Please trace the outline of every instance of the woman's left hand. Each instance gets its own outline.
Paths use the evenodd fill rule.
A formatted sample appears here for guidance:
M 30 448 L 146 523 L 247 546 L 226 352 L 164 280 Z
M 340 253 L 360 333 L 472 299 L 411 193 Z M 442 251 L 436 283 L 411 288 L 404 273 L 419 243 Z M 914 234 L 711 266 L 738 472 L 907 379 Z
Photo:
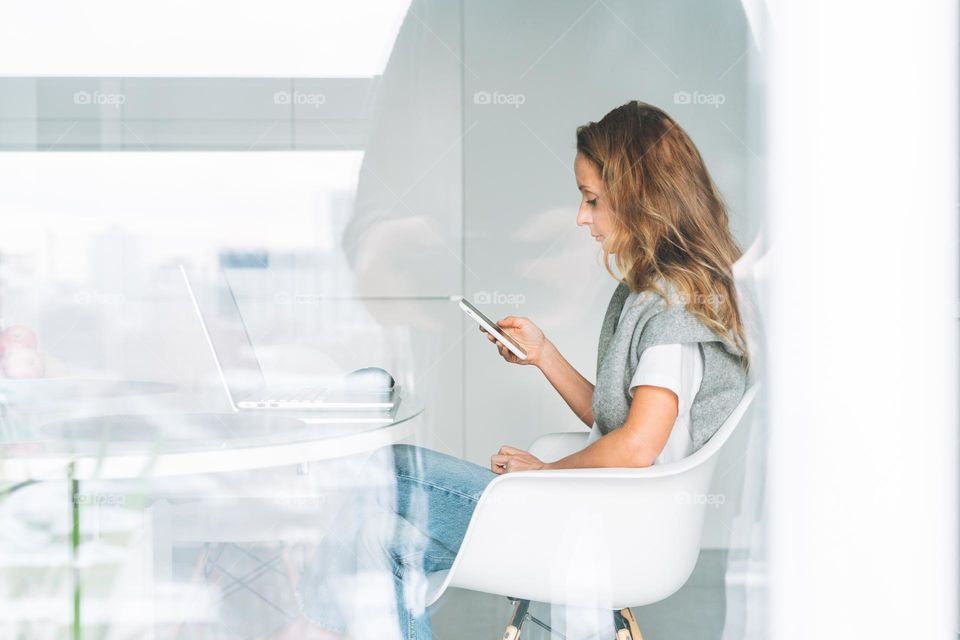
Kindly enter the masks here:
M 541 470 L 549 468 L 549 463 L 545 463 L 540 460 L 528 452 L 511 446 L 503 445 L 497 453 L 491 456 L 491 470 L 498 474 L 518 471 Z

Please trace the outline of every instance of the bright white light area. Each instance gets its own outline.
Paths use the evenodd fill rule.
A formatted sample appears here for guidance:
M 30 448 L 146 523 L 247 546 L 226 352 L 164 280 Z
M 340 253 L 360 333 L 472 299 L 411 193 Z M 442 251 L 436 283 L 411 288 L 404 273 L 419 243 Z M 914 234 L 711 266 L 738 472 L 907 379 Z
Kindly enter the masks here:
M 119 250 L 125 239 L 136 241 L 143 254 L 139 256 L 141 264 L 163 264 L 178 258 L 202 255 L 213 259 L 220 249 L 329 251 L 335 248 L 337 227 L 349 213 L 349 204 L 355 192 L 363 153 L 358 151 L 322 151 L 314 152 L 240 152 L 8 153 L 0 154 L 0 171 L 6 185 L 0 194 L 0 220 L 7 221 L 0 236 L 0 251 L 6 256 L 27 256 L 27 263 L 36 264 L 36 277 L 83 282 L 96 259 L 94 246 L 106 246 Z
M 768 124 L 772 258 L 769 371 L 771 620 L 768 636 L 779 640 L 830 638 L 956 638 L 957 576 L 957 100 L 957 2 L 856 2 L 778 0 L 771 9 Z
M 0 10 L 0 75 L 11 76 L 128 76 L 365 77 L 382 73 L 409 4 L 409 0 L 358 0 L 340 1 L 302 0 L 203 0 L 199 2 L 184 0 L 94 0 L 82 3 L 69 0 L 45 0 L 41 2 L 5 2 Z

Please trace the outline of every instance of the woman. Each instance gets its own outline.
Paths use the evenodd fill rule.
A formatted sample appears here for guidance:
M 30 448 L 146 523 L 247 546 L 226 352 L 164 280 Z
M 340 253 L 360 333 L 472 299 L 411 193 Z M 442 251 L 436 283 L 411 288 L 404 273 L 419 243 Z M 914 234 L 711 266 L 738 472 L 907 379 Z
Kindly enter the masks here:
M 537 367 L 586 426 L 593 426 L 585 448 L 555 462 L 541 461 L 527 451 L 505 445 L 491 457 L 489 469 L 428 449 L 406 445 L 391 446 L 388 453 L 395 490 L 390 501 L 375 500 L 377 507 L 326 539 L 299 590 L 306 614 L 328 629 L 355 633 L 372 612 L 345 595 L 349 589 L 331 576 L 350 572 L 374 575 L 377 567 L 390 569 L 402 639 L 431 638 L 428 614 L 424 606 L 425 574 L 450 568 L 480 495 L 497 473 L 570 468 L 641 467 L 678 460 L 704 445 L 737 404 L 745 389 L 747 359 L 744 329 L 738 312 L 731 267 L 740 253 L 730 233 L 725 205 L 692 141 L 679 125 L 657 107 L 634 101 L 612 110 L 602 120 L 577 128 L 575 171 L 581 201 L 576 221 L 600 244 L 607 269 L 618 282 L 601 327 L 596 386 L 578 373 L 529 318 L 507 317 L 497 323 L 517 341 L 529 357 L 521 361 L 487 333 L 506 362 Z M 621 276 L 610 267 L 611 255 Z M 352 595 L 361 592 L 354 581 Z

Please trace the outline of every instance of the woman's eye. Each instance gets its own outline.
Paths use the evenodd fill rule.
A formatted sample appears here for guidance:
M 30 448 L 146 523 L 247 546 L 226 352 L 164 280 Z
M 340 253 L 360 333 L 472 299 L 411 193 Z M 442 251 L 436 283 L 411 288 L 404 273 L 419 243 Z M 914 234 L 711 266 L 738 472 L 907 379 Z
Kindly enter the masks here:
M 593 198 L 595 199 L 588 200 L 586 201 L 588 205 L 593 206 L 595 206 L 597 202 L 597 198 Z

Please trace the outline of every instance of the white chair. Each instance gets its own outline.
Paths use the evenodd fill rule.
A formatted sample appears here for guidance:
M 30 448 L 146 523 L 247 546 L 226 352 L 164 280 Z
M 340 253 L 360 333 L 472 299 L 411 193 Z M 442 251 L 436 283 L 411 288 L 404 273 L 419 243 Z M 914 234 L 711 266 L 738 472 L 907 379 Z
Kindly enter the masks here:
M 718 498 L 708 494 L 720 452 L 743 420 L 759 389 L 763 360 L 761 351 L 763 336 L 756 305 L 765 284 L 764 240 L 761 233 L 733 267 L 741 313 L 752 353 L 748 389 L 735 409 L 709 441 L 692 455 L 673 463 L 642 468 L 586 469 L 506 473 L 492 480 L 480 498 L 459 551 L 449 570 L 430 574 L 427 603 L 432 604 L 451 586 L 507 596 L 516 604 L 503 640 L 516 640 L 527 617 L 549 630 L 548 626 L 528 614 L 529 601 L 612 610 L 618 640 L 643 640 L 630 607 L 653 604 L 677 592 L 690 576 L 698 559 L 706 507 Z M 530 453 L 546 461 L 558 459 L 585 447 L 588 431 L 547 434 L 534 441 Z
M 715 435 L 700 450 L 677 462 L 644 468 L 551 470 L 503 474 L 492 480 L 481 496 L 451 569 L 429 574 L 428 605 L 434 603 L 449 586 L 508 596 L 516 604 L 504 640 L 518 638 L 530 601 L 580 607 L 613 609 L 618 640 L 642 640 L 629 608 L 659 602 L 676 592 L 687 581 L 697 561 L 706 507 L 712 501 L 708 493 L 719 453 L 742 420 L 760 387 L 754 384 Z M 538 437 L 530 451 L 545 461 L 558 458 L 584 447 L 588 433 L 557 433 Z

